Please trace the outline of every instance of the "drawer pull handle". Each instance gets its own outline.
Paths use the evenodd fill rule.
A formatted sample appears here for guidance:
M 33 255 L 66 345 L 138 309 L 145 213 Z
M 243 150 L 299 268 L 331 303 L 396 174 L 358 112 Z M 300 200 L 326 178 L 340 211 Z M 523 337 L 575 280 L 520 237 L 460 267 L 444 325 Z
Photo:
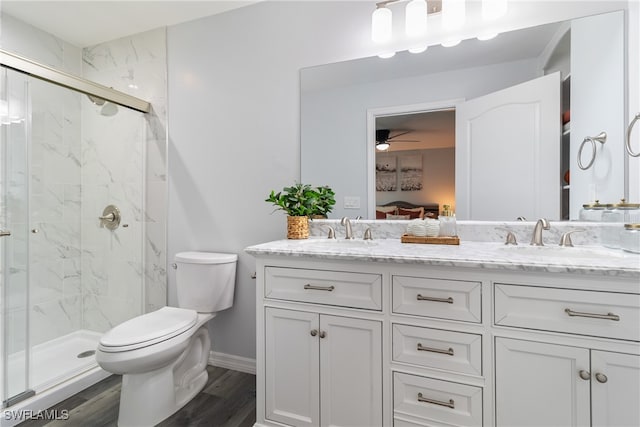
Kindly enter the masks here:
M 427 403 L 436 405 L 443 406 L 453 409 L 455 409 L 454 401 L 455 400 L 451 399 L 447 402 L 435 400 L 423 397 L 422 393 L 418 393 L 418 402 Z
M 453 356 L 455 351 L 451 348 L 445 350 L 423 346 L 420 342 L 417 345 L 417 350 L 420 351 L 424 351 L 436 353 L 450 355 L 448 356 Z
M 595 375 L 596 379 L 599 383 L 606 383 L 608 380 L 607 376 L 604 374 L 600 373 L 596 373 Z
M 590 380 L 591 376 L 590 372 L 585 370 L 580 370 L 579 373 L 580 378 L 584 380 Z
M 441 302 L 446 303 L 453 304 L 454 301 L 452 297 L 444 298 L 438 298 L 434 297 L 422 296 L 421 294 L 417 294 L 417 300 L 420 301 L 424 301 Z
M 569 308 L 565 308 L 565 313 L 572 317 L 583 317 L 600 319 L 616 321 L 620 321 L 620 316 L 616 315 L 612 313 L 605 314 L 600 314 L 581 312 L 573 311 Z
M 336 287 L 332 285 L 330 286 L 317 286 L 309 284 L 304 285 L 304 287 L 305 290 L 315 290 L 328 291 L 330 292 L 334 290 L 335 288 Z

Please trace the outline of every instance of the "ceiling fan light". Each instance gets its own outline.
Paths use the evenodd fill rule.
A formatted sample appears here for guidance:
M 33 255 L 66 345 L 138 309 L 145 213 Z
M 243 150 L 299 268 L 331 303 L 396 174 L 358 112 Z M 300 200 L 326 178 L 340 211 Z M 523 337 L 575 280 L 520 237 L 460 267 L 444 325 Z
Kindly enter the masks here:
M 426 35 L 427 31 L 427 4 L 425 0 L 411 0 L 407 5 L 405 11 L 405 32 L 408 37 L 413 38 Z
M 460 28 L 464 25 L 466 18 L 466 9 L 465 0 L 442 0 L 442 17 L 443 27 L 447 30 L 455 30 Z
M 372 13 L 372 32 L 371 36 L 374 43 L 384 43 L 390 41 L 392 36 L 392 14 L 391 10 L 383 6 L 384 7 L 379 7 Z
M 381 142 L 376 142 L 376 150 L 379 151 L 386 151 L 390 148 L 390 144 L 388 142 L 384 141 L 379 141 Z
M 494 20 L 500 18 L 506 14 L 508 7 L 507 0 L 482 0 L 482 14 L 483 20 Z

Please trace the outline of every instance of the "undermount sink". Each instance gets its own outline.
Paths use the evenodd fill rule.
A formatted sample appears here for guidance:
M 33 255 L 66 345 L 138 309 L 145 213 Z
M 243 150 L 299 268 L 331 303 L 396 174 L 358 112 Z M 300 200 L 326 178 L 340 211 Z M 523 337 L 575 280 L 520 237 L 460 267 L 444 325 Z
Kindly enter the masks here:
M 500 248 L 501 251 L 522 255 L 541 256 L 563 258 L 590 258 L 613 257 L 625 257 L 624 253 L 616 250 L 597 247 L 583 247 L 543 246 L 505 246 Z
M 310 239 L 301 241 L 305 246 L 321 247 L 330 248 L 347 248 L 368 247 L 378 245 L 375 241 L 370 240 L 354 239 Z

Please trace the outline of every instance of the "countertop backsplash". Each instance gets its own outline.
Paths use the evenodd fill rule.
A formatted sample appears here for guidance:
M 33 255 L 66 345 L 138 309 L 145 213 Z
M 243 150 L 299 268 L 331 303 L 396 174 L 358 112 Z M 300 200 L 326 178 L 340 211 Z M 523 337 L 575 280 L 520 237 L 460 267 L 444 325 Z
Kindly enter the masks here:
M 508 231 L 514 233 L 519 244 L 529 244 L 536 222 L 532 221 L 474 221 L 458 220 L 457 225 L 458 235 L 462 241 L 489 242 L 504 242 Z M 616 223 L 604 223 L 569 221 L 550 221 L 550 230 L 543 230 L 543 242 L 547 245 L 559 244 L 561 235 L 566 232 L 574 230 L 584 230 L 572 234 L 571 238 L 574 245 L 600 245 L 602 229 L 610 227 L 622 228 L 624 224 Z M 399 239 L 401 235 L 405 233 L 408 222 L 404 220 L 351 220 L 354 237 L 361 240 L 367 227 L 371 229 L 373 239 Z M 310 220 L 309 237 L 325 237 L 328 233 L 328 225 L 336 231 L 337 238 L 345 238 L 345 227 L 340 224 L 340 220 L 327 219 L 323 220 Z

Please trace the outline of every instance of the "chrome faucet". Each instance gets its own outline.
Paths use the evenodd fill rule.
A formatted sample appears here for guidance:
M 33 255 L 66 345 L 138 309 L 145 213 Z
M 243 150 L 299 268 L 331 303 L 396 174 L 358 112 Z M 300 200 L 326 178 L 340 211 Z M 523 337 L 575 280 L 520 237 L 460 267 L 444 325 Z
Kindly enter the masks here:
M 354 239 L 351 223 L 351 222 L 348 217 L 343 217 L 341 220 L 341 225 L 345 226 L 345 238 L 348 239 Z
M 541 217 L 537 222 L 534 228 L 532 239 L 529 245 L 538 246 L 543 246 L 542 231 L 550 229 L 550 225 L 547 219 Z

